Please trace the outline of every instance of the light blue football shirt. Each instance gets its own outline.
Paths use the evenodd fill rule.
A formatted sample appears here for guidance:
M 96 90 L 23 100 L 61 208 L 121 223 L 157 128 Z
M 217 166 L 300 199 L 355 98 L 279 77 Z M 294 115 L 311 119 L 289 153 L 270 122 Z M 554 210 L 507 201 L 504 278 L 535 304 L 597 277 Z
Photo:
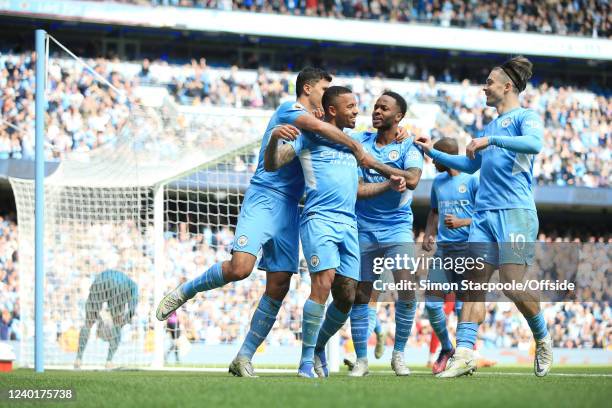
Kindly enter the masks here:
M 430 196 L 431 208 L 438 210 L 439 217 L 438 222 L 438 227 L 437 242 L 441 243 L 450 242 L 467 242 L 469 235 L 469 226 L 454 229 L 450 229 L 445 226 L 444 219 L 446 214 L 452 214 L 459 218 L 472 218 L 479 181 L 477 176 L 464 173 L 461 173 L 455 176 L 451 176 L 446 171 L 436 176 L 432 184 Z
M 264 154 L 274 128 L 280 125 L 287 124 L 293 125 L 296 119 L 304 114 L 308 113 L 302 105 L 296 102 L 288 102 L 283 103 L 279 106 L 271 118 L 269 122 L 262 141 L 258 159 L 258 165 L 254 175 L 251 179 L 250 183 L 259 187 L 265 188 L 281 194 L 299 202 L 304 192 L 304 178 L 299 160 L 296 158 L 288 164 L 273 172 L 266 172 L 264 166 Z
M 391 189 L 377 196 L 366 199 L 358 200 L 356 206 L 356 212 L 358 223 L 358 230 L 363 231 L 382 231 L 394 228 L 400 228 L 405 231 L 412 231 L 413 215 L 411 207 L 413 191 L 409 190 L 399 193 Z M 411 168 L 418 168 L 422 170 L 423 164 L 423 154 L 420 148 L 413 144 L 412 138 L 399 143 L 395 142 L 380 147 L 376 145 L 377 134 L 373 132 L 361 132 L 351 136 L 361 142 L 365 150 L 371 154 L 377 160 L 392 167 L 404 170 Z M 379 174 L 375 170 L 359 168 L 360 175 L 365 183 L 378 183 L 388 181 L 385 177 Z
M 335 222 L 356 226 L 355 206 L 358 183 L 358 172 L 357 161 L 349 149 L 341 145 L 331 143 L 320 136 L 312 133 L 303 131 L 300 137 L 291 143 L 302 166 L 305 184 L 306 196 L 304 207 L 302 213 L 302 220 L 317 218 L 329 220 Z
M 481 157 L 480 184 L 476 200 L 476 211 L 519 208 L 536 210 L 533 195 L 533 172 L 534 154 L 518 153 L 491 144 L 479 153 Z M 517 108 L 498 117 L 486 126 L 484 132 L 484 137 L 497 136 L 529 136 L 543 140 L 543 125 L 539 115 L 535 111 L 522 108 Z

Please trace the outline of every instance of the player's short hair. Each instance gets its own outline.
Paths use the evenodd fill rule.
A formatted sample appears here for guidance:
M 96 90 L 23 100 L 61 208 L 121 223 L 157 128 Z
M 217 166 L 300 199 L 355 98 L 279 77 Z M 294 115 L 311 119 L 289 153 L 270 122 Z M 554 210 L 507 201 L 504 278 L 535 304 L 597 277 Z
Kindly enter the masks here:
M 323 95 L 322 100 L 322 105 L 323 109 L 327 112 L 329 106 L 333 105 L 337 97 L 341 95 L 348 94 L 352 93 L 352 90 L 346 87 L 342 86 L 332 86 L 327 89 Z
M 405 115 L 407 111 L 407 103 L 405 99 L 399 94 L 395 92 L 391 91 L 386 91 L 381 95 L 386 96 L 388 96 L 394 99 L 399 107 L 402 114 L 403 115 Z
M 324 70 L 319 68 L 309 67 L 304 67 L 299 73 L 296 80 L 296 96 L 298 97 L 302 96 L 304 85 L 308 84 L 313 86 L 321 80 L 325 80 L 331 82 L 333 78 L 328 72 Z
M 528 81 L 532 76 L 532 71 L 533 65 L 525 56 L 518 56 L 508 60 L 498 67 L 495 67 L 502 70 L 510 80 L 518 93 L 522 92 L 526 87 Z
M 435 149 L 449 154 L 456 155 L 458 154 L 458 145 L 457 140 L 449 137 L 444 137 L 436 142 L 433 146 Z

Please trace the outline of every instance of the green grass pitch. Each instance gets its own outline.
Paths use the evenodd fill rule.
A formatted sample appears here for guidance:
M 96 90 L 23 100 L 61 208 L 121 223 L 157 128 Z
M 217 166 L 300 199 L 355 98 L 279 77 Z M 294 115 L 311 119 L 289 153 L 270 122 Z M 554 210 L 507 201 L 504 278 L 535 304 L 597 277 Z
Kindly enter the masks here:
M 58 389 L 69 388 L 76 390 L 76 401 L 62 401 L 61 406 L 74 407 L 256 407 L 317 408 L 330 406 L 337 407 L 481 407 L 608 407 L 612 398 L 612 367 L 556 367 L 547 378 L 536 378 L 528 367 L 495 367 L 477 372 L 474 376 L 454 379 L 436 379 L 424 369 L 415 369 L 410 377 L 397 377 L 385 369 L 381 369 L 364 378 L 349 378 L 344 371 L 325 379 L 307 380 L 288 373 L 278 374 L 263 374 L 257 379 L 234 378 L 224 373 L 169 371 L 47 371 L 39 375 L 30 370 L 21 369 L 8 373 L 0 373 L 1 407 L 58 406 L 56 402 L 8 402 L 6 390 L 10 388 Z

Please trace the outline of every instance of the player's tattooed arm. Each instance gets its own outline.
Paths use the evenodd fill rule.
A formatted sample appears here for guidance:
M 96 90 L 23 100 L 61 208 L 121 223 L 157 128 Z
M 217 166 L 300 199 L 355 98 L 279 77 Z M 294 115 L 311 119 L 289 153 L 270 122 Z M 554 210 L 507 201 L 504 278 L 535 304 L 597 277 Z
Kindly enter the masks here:
M 374 162 L 372 169 L 377 171 L 380 174 L 389 179 L 392 176 L 397 176 L 405 178 L 406 187 L 411 190 L 415 189 L 419 182 L 421 177 L 422 171 L 420 168 L 414 167 L 409 168 L 405 170 L 395 168 L 379 162 Z
M 296 157 L 296 153 L 293 147 L 287 144 L 279 145 L 278 140 L 281 139 L 289 141 L 294 141 L 299 135 L 299 130 L 291 125 L 283 125 L 274 129 L 272 133 L 264 154 L 264 169 L 269 172 L 277 170 L 290 162 Z
M 358 164 L 362 167 L 368 168 L 372 168 L 372 160 L 371 156 L 367 154 L 360 143 L 346 134 L 340 129 L 335 126 L 320 120 L 311 114 L 305 114 L 300 116 L 294 121 L 294 125 L 303 130 L 314 132 L 332 142 L 346 146 L 351 150 L 357 160 Z
M 401 177 L 397 176 L 392 176 L 388 181 L 377 183 L 365 183 L 361 177 L 359 181 L 357 196 L 358 199 L 368 199 L 379 195 L 391 189 L 398 192 L 402 192 L 406 190 L 406 186 L 405 179 Z
M 437 208 L 431 208 L 427 218 L 427 221 L 425 231 L 425 235 L 424 240 L 422 244 L 422 249 L 426 251 L 431 251 L 433 248 L 437 234 L 438 218 L 439 216 Z

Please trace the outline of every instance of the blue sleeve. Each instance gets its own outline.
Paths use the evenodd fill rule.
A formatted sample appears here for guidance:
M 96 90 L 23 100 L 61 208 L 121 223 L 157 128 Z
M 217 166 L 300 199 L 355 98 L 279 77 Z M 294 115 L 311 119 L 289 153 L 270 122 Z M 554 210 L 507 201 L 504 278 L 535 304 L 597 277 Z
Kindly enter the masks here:
M 424 160 L 422 151 L 418 147 L 413 144 L 411 144 L 406 153 L 404 157 L 403 169 L 405 170 L 411 168 L 418 168 L 422 170 Z
M 433 209 L 437 209 L 438 207 L 438 203 L 436 191 L 436 186 L 435 179 L 434 182 L 432 184 L 430 196 L 430 207 Z
M 543 126 L 539 116 L 534 111 L 530 111 L 522 118 L 520 127 L 521 135 L 515 136 L 489 136 L 489 144 L 497 146 L 517 153 L 534 154 L 539 153 L 542 148 L 543 132 Z
M 476 154 L 476 158 L 474 160 L 470 159 L 466 156 L 452 155 L 434 149 L 429 152 L 429 156 L 434 160 L 445 166 L 464 172 L 472 174 L 481 168 L 482 158 L 479 152 Z
M 474 204 L 476 199 L 477 192 L 479 187 L 479 177 L 476 176 L 472 176 L 470 181 L 471 187 L 471 194 L 472 204 Z
M 282 108 L 278 110 L 278 119 L 280 123 L 293 125 L 298 118 L 303 115 L 309 113 L 297 102 Z

